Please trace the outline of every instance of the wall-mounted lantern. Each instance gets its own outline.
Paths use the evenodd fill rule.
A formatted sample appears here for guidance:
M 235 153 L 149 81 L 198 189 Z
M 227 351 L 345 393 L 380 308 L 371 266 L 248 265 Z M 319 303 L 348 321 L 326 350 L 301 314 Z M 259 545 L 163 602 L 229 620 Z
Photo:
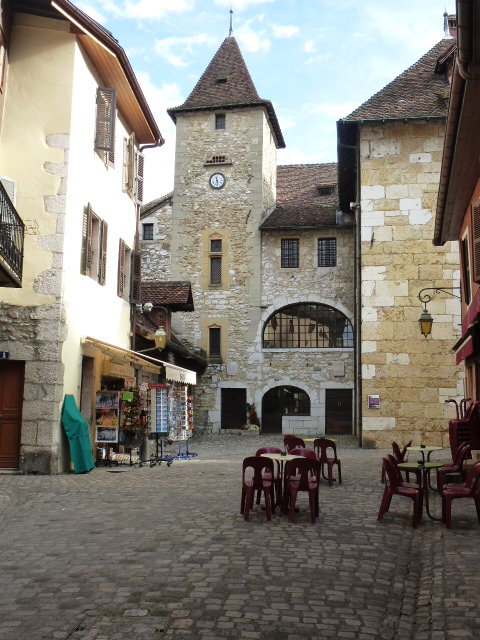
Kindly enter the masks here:
M 429 287 L 421 290 L 418 295 L 419 299 L 424 306 L 421 316 L 419 319 L 419 324 L 421 333 L 426 339 L 431 333 L 432 327 L 434 319 L 427 310 L 427 303 L 431 301 L 432 296 L 423 292 L 432 291 L 436 294 L 440 293 L 444 293 L 450 296 L 461 300 L 461 295 L 454 294 L 452 291 L 461 291 L 460 287 L 447 287 L 443 288 Z

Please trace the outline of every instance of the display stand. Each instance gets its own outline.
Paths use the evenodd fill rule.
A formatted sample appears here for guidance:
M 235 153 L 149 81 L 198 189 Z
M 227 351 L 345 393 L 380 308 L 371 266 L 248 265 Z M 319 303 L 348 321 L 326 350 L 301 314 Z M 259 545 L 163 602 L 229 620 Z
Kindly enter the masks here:
M 168 389 L 167 385 L 161 384 L 157 385 L 149 385 L 147 396 L 147 410 L 148 438 L 156 440 L 156 453 L 152 455 L 149 461 L 142 461 L 140 467 L 144 464 L 149 463 L 151 467 L 155 466 L 157 463 L 166 462 L 168 468 L 176 457 L 170 456 L 164 456 L 163 449 L 164 444 L 163 440 L 168 437 Z

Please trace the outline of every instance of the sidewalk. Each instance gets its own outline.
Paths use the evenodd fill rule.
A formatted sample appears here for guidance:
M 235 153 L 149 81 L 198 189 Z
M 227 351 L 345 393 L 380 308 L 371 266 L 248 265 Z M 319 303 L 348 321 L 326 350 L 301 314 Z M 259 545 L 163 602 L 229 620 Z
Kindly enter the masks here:
M 281 444 L 281 436 L 224 436 L 194 438 L 188 445 L 199 457 L 175 463 L 122 469 L 97 468 L 85 475 L 34 476 L 0 475 L 0 640 L 122 640 L 205 639 L 318 640 L 326 638 L 444 640 L 479 637 L 480 531 L 473 500 L 454 501 L 451 531 L 424 516 L 417 530 L 411 528 L 412 504 L 395 496 L 390 510 L 381 523 L 376 520 L 384 486 L 380 484 L 382 451 L 340 448 L 343 484 L 331 487 L 323 480 L 320 487 L 320 518 L 311 526 L 306 497 L 299 497 L 300 510 L 292 525 L 277 513 L 268 524 L 265 513 L 255 506 L 248 523 L 240 516 L 241 460 L 261 446 Z M 434 495 L 431 510 L 440 514 L 440 500 Z M 174 455 L 179 448 L 175 444 L 168 448 Z

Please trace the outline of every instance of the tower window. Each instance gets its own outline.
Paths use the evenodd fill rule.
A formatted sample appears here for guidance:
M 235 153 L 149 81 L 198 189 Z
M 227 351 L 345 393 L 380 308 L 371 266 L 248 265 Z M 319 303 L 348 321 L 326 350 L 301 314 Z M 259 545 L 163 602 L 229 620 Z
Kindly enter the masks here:
M 215 129 L 218 130 L 225 130 L 226 126 L 226 119 L 225 114 L 215 114 Z
M 212 358 L 219 358 L 221 355 L 221 329 L 218 327 L 210 327 L 209 330 L 209 356 Z
M 299 268 L 299 239 L 281 239 L 281 268 Z
M 323 239 L 318 239 L 318 267 L 331 267 L 336 266 L 336 238 L 325 238 Z
M 222 282 L 222 239 L 211 239 L 210 244 L 210 285 L 220 285 Z
M 146 223 L 144 224 L 143 225 L 143 240 L 153 240 L 154 238 L 153 234 L 154 230 L 154 226 L 153 223 Z

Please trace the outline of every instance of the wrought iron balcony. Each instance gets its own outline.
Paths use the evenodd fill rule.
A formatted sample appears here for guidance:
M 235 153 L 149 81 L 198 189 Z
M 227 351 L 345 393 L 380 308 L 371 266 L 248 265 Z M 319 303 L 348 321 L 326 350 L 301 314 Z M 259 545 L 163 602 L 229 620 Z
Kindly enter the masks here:
M 22 284 L 23 257 L 24 243 L 24 224 L 17 212 L 1 182 L 0 183 L 0 287 L 15 287 L 20 288 Z

